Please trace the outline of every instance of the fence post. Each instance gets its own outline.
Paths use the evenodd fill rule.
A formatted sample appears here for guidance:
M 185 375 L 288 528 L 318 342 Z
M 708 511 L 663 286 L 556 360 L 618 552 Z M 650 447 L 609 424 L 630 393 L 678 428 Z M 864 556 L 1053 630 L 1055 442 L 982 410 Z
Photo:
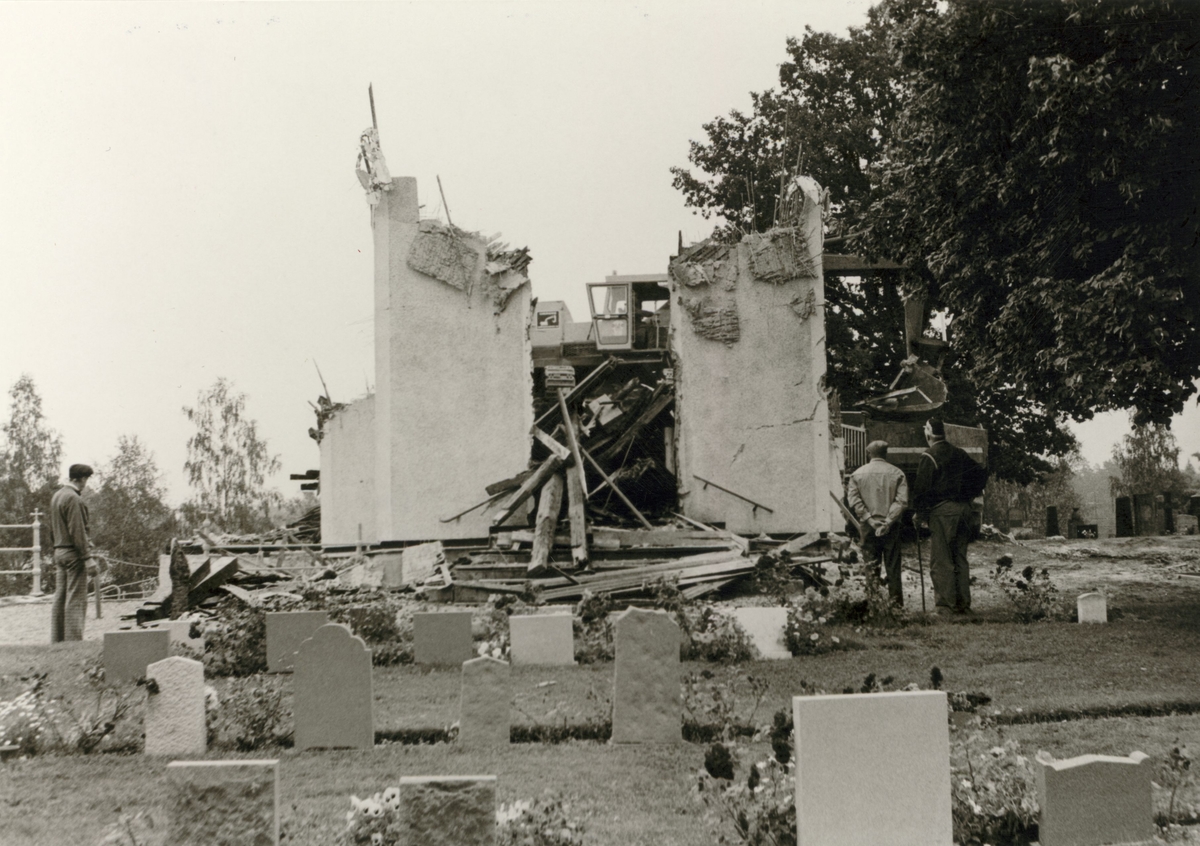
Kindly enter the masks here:
M 33 538 L 32 549 L 32 565 L 33 581 L 31 595 L 38 596 L 43 595 L 42 584 L 42 567 L 40 543 L 40 531 L 41 525 L 40 521 L 41 511 L 35 510 L 32 515 L 33 520 L 32 525 Z

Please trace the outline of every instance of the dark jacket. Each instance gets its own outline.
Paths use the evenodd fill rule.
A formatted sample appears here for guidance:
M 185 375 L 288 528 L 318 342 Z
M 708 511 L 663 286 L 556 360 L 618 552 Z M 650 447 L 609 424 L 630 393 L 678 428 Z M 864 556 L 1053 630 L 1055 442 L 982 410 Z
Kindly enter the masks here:
M 90 552 L 88 533 L 88 510 L 78 490 L 73 485 L 64 485 L 52 497 L 50 511 L 50 519 L 55 550 L 74 550 L 79 559 L 88 559 Z
M 968 503 L 973 498 L 964 491 L 964 481 L 975 468 L 975 463 L 965 451 L 943 440 L 932 445 L 921 457 L 914 485 L 913 506 L 919 512 L 926 513 L 939 504 L 946 501 Z

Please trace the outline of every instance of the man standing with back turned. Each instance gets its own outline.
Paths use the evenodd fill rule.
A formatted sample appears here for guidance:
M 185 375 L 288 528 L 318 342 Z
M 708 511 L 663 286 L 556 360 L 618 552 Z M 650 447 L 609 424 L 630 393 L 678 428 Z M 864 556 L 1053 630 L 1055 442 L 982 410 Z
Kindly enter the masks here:
M 937 417 L 928 419 L 924 431 L 929 448 L 921 457 L 914 485 L 914 506 L 920 517 L 928 523 L 931 535 L 930 567 L 938 614 L 969 613 L 971 609 L 970 580 L 967 546 L 970 539 L 971 500 L 981 492 L 987 473 L 969 457 L 965 451 L 945 441 L 945 423 Z
M 87 595 L 87 579 L 90 557 L 90 548 L 88 534 L 88 511 L 81 495 L 93 473 L 92 467 L 82 464 L 72 464 L 69 469 L 69 481 L 54 494 L 51 501 L 50 514 L 54 545 L 55 587 L 52 609 L 52 625 L 51 642 L 83 640 Z
M 877 439 L 866 446 L 866 451 L 869 461 L 850 475 L 847 484 L 847 500 L 851 508 L 861 521 L 862 545 L 866 566 L 877 568 L 882 560 L 885 570 L 890 599 L 897 606 L 903 606 L 901 574 L 901 550 L 899 521 L 908 503 L 907 482 L 903 472 L 886 460 L 888 443 Z

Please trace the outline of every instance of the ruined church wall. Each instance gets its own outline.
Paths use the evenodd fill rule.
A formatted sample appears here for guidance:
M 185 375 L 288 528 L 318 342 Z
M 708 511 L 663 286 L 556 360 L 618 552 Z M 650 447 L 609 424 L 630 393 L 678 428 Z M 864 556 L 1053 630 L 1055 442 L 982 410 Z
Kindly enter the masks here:
M 821 269 L 820 188 L 805 179 L 805 197 L 796 226 L 748 236 L 736 245 L 700 244 L 687 248 L 671 263 L 672 309 L 672 343 L 676 356 L 677 449 L 683 512 L 689 517 L 709 523 L 718 522 L 738 533 L 830 531 L 832 502 L 827 492 L 838 489 L 828 410 L 822 382 L 825 371 L 824 293 Z M 696 475 L 773 509 L 773 514 L 697 480 Z
M 526 274 L 488 263 L 487 244 L 478 236 L 418 218 L 416 180 L 396 178 L 374 209 L 376 253 L 376 521 L 380 540 L 450 539 L 487 536 L 492 512 L 481 508 L 449 524 L 439 521 L 486 499 L 485 486 L 526 469 L 533 418 L 531 356 L 529 341 L 530 288 Z
M 379 540 L 376 530 L 374 506 L 375 486 L 375 397 L 368 396 L 351 404 L 325 423 L 320 444 L 320 482 L 321 528 L 323 542 L 330 544 L 354 543 L 358 540 L 360 523 L 364 542 L 373 543 Z

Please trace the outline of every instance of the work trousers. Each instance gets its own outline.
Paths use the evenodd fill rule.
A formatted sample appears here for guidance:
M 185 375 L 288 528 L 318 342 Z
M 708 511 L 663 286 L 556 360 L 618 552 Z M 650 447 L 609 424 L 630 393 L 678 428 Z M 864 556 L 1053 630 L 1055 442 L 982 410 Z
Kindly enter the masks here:
M 86 560 L 78 558 L 74 550 L 56 550 L 54 558 L 56 576 L 51 619 L 51 643 L 83 640 L 87 595 L 87 579 Z
M 901 529 L 898 524 L 892 526 L 887 534 L 881 537 L 876 536 L 868 524 L 864 524 L 865 539 L 863 538 L 862 547 L 865 558 L 865 564 L 874 569 L 883 564 L 890 600 L 897 605 L 903 606 L 903 596 L 901 576 L 901 546 L 900 537 Z
M 969 565 L 967 555 L 967 549 L 970 537 L 970 504 L 950 501 L 945 501 L 933 507 L 929 516 L 931 539 L 930 565 L 936 605 L 957 611 L 968 611 L 971 605 Z

